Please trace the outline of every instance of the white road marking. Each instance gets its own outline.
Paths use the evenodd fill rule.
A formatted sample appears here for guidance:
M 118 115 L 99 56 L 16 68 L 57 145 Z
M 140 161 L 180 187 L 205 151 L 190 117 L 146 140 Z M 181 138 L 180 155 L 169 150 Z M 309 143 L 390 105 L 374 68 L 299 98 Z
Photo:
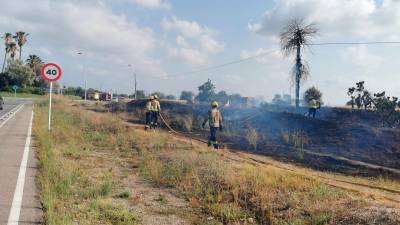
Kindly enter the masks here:
M 2 116 L 0 119 L 4 121 L 0 124 L 0 128 L 4 126 L 8 121 L 9 120 L 19 111 L 23 108 L 24 105 L 22 104 L 21 106 L 20 104 L 18 108 L 18 106 L 13 108 L 13 109 L 9 111 L 6 115 Z
M 29 154 L 31 139 L 32 128 L 33 116 L 33 110 L 32 110 L 27 136 L 20 168 L 16 186 L 13 199 L 12 205 L 11 207 L 7 225 L 17 225 L 19 224 L 19 220 L 22 203 L 23 194 L 25 181 L 25 178 L 27 166 Z

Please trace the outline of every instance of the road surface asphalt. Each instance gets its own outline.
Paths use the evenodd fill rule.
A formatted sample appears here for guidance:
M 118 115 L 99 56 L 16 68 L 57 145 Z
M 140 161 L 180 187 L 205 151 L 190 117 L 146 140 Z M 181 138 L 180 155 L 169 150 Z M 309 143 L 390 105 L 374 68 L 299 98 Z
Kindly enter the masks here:
M 38 191 L 36 186 L 37 164 L 35 154 L 35 150 L 30 142 L 30 134 L 33 112 L 33 103 L 29 100 L 7 98 L 5 102 L 4 110 L 0 110 L 0 140 L 0 225 L 35 224 L 42 224 L 42 210 L 38 195 Z M 15 112 L 10 116 L 3 118 L 10 112 Z

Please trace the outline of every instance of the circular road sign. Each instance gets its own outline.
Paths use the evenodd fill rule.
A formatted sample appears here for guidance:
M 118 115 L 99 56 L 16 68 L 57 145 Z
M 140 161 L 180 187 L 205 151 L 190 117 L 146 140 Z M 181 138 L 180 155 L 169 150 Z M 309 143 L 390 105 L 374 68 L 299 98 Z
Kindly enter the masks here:
M 62 74 L 62 71 L 60 66 L 54 63 L 48 63 L 44 65 L 41 70 L 41 74 L 43 78 L 44 79 L 50 82 L 52 82 L 56 81 L 60 79 Z

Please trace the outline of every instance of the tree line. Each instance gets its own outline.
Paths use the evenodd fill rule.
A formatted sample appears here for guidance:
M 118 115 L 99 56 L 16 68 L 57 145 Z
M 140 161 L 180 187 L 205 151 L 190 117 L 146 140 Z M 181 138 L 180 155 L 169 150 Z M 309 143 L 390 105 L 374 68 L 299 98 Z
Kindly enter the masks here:
M 244 107 L 250 105 L 256 105 L 255 99 L 241 96 L 240 94 L 229 94 L 225 91 L 222 90 L 217 92 L 215 84 L 209 79 L 207 81 L 198 87 L 198 95 L 190 91 L 182 91 L 180 97 L 181 100 L 185 100 L 191 103 L 206 104 L 210 104 L 213 100 L 217 101 L 221 105 L 226 105 L 238 107 Z
M 3 36 L 5 52 L 2 66 L 2 70 L 0 76 L 0 89 L 3 91 L 11 91 L 11 86 L 15 85 L 19 87 L 19 92 L 26 92 L 36 94 L 44 94 L 47 83 L 41 78 L 40 71 L 44 63 L 40 57 L 36 55 L 29 55 L 25 62 L 22 58 L 22 52 L 23 46 L 28 42 L 27 38 L 29 34 L 23 31 L 17 31 L 14 36 L 10 33 L 5 33 Z M 18 58 L 15 58 L 18 52 Z
M 361 81 L 357 82 L 355 86 L 348 88 L 347 95 L 351 98 L 347 103 L 352 109 L 356 108 L 360 110 L 373 110 L 377 112 L 381 116 L 382 122 L 384 126 L 395 127 L 400 127 L 400 112 L 396 109 L 400 108 L 400 102 L 398 97 L 392 96 L 387 96 L 385 91 L 380 92 L 372 94 L 370 91 L 365 88 L 365 81 Z

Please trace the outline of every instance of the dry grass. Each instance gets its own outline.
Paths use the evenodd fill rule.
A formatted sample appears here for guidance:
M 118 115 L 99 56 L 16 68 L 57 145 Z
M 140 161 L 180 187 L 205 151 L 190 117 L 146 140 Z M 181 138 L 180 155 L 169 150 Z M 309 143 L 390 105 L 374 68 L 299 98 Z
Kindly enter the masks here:
M 250 126 L 247 130 L 246 134 L 246 138 L 247 140 L 249 145 L 251 146 L 253 150 L 257 150 L 257 147 L 259 139 L 259 135 L 256 129 L 255 129 L 251 127 Z
M 96 117 L 91 117 L 86 113 L 65 105 L 65 101 L 55 98 L 53 129 L 51 133 L 46 130 L 47 108 L 44 102 L 38 103 L 35 108 L 35 115 L 34 132 L 38 149 L 40 172 L 39 180 L 41 191 L 41 198 L 45 212 L 45 223 L 61 225 L 66 224 L 115 224 L 126 225 L 137 224 L 138 218 L 123 204 L 119 204 L 112 199 L 117 183 L 112 176 L 112 172 L 101 170 L 94 177 L 85 166 L 85 162 L 95 153 L 95 149 L 102 146 L 116 145 L 126 140 L 118 137 L 122 127 L 116 119 L 103 120 Z M 95 168 L 102 165 L 91 165 Z
M 286 130 L 282 130 L 281 133 L 283 142 L 288 145 L 290 145 L 294 147 L 295 148 L 303 148 L 309 144 L 310 143 L 310 139 L 307 134 L 307 133 L 301 130 L 290 131 Z
M 165 133 L 149 133 L 129 127 L 116 117 L 110 114 L 99 114 L 68 106 L 64 100 L 55 104 L 54 129 L 49 140 L 45 127 L 46 108 L 39 104 L 36 108 L 35 133 L 37 137 L 40 151 L 42 200 L 46 210 L 46 220 L 48 224 L 135 224 L 138 217 L 133 214 L 129 207 L 130 191 L 119 182 L 124 176 L 129 176 L 125 172 L 116 170 L 117 163 L 112 161 L 113 155 L 124 158 L 127 167 L 138 167 L 138 171 L 142 176 L 160 187 L 177 189 L 186 197 L 193 208 L 199 208 L 216 219 L 206 222 L 201 222 L 197 224 L 247 224 L 251 221 L 260 224 L 333 224 L 364 203 L 349 197 L 348 193 L 329 186 L 315 179 L 297 175 L 271 167 L 258 167 L 245 163 L 239 163 L 227 160 L 218 152 L 176 139 Z M 169 204 L 164 195 L 160 195 L 155 199 L 162 204 Z M 101 163 L 110 160 L 115 166 L 102 168 Z M 287 139 L 304 139 L 302 135 L 289 134 Z M 291 143 L 302 146 L 302 141 L 295 140 Z
M 184 193 L 193 205 L 199 205 L 207 212 L 225 224 L 233 224 L 242 223 L 252 217 L 260 224 L 322 224 L 331 223 L 342 216 L 350 209 L 357 206 L 358 202 L 350 199 L 345 192 L 336 189 L 322 183 L 317 180 L 295 175 L 272 168 L 261 168 L 246 164 L 233 163 L 222 159 L 218 153 L 181 143 L 160 134 L 164 146 L 160 149 L 150 149 L 150 151 L 142 152 L 142 158 L 140 167 L 142 175 L 161 186 L 175 187 Z

